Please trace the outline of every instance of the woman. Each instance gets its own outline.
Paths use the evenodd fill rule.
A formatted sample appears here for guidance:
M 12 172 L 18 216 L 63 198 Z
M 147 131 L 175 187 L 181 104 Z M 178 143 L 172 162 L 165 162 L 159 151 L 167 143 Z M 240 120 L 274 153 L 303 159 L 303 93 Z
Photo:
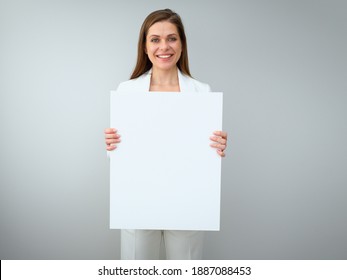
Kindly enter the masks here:
M 179 15 L 168 9 L 156 11 L 150 14 L 145 20 L 141 28 L 138 45 L 138 52 L 137 63 L 129 81 L 124 82 L 120 84 L 117 90 L 124 92 L 138 91 L 183 92 L 206 92 L 210 91 L 209 85 L 200 82 L 192 78 L 189 70 L 186 38 L 183 25 Z M 152 230 L 121 230 L 121 259 L 159 259 L 159 250 L 162 238 L 165 244 L 167 259 L 201 259 L 202 253 L 203 233 L 198 231 Z M 210 138 L 212 142 L 211 145 L 221 157 L 225 157 L 225 151 L 227 143 L 227 133 L 220 131 L 215 131 Z M 120 136 L 114 128 L 105 128 L 106 149 L 110 151 L 114 150 L 121 141 Z

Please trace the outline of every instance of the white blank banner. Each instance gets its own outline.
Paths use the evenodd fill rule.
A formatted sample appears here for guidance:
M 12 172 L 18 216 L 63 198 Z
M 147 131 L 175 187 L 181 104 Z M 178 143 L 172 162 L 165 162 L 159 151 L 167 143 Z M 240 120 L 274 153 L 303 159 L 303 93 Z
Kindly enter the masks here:
M 209 138 L 215 130 L 222 130 L 222 93 L 177 93 L 167 92 L 133 93 L 111 92 L 111 127 L 116 128 L 121 136 L 121 142 L 116 150 L 110 152 L 110 227 L 116 229 L 154 229 L 199 230 L 219 230 L 220 209 L 221 158 L 214 149 L 209 146 L 211 142 Z

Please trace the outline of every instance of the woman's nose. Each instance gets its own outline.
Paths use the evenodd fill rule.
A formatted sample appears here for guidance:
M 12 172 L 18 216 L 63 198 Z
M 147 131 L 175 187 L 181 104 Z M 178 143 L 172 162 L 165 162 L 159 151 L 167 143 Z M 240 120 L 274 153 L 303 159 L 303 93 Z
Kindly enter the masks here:
M 161 50 L 165 50 L 168 49 L 168 42 L 165 40 L 161 40 L 160 47 Z

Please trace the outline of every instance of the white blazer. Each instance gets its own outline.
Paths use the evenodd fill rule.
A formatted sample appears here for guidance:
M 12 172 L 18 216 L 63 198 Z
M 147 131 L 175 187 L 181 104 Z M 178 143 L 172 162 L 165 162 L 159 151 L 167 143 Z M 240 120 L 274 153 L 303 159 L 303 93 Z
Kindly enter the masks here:
M 129 92 L 149 92 L 152 69 L 135 79 L 130 80 L 120 83 L 116 91 Z M 192 78 L 181 73 L 181 72 L 178 68 L 178 75 L 180 91 L 183 92 L 210 92 L 211 90 L 209 85 L 198 81 Z

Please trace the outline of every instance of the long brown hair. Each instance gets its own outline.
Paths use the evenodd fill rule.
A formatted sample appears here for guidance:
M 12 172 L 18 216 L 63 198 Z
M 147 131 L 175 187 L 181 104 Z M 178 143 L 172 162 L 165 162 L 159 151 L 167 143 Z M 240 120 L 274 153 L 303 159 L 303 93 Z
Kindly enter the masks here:
M 183 74 L 187 75 L 191 77 L 189 69 L 187 43 L 183 24 L 180 16 L 176 13 L 169 9 L 155 11 L 148 15 L 144 21 L 140 30 L 138 45 L 138 49 L 137 60 L 136 65 L 130 79 L 134 79 L 140 76 L 152 68 L 152 64 L 145 52 L 145 47 L 147 34 L 150 27 L 154 24 L 161 21 L 167 21 L 175 25 L 178 31 L 182 45 L 182 52 L 180 58 L 177 63 L 177 66 Z

